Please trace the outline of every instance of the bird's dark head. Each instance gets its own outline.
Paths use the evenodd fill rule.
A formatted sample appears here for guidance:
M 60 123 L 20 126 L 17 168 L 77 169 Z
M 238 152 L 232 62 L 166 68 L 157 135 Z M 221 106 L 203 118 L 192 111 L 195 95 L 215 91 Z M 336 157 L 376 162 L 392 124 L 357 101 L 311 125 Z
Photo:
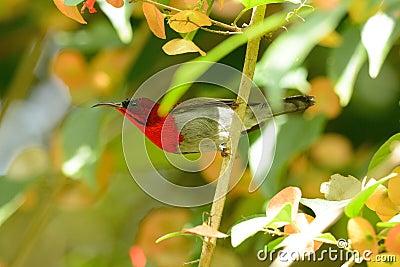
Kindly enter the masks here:
M 99 103 L 91 107 L 105 106 L 114 108 L 120 112 L 152 141 L 155 145 L 168 152 L 176 153 L 179 143 L 183 140 L 183 136 L 181 136 L 176 126 L 173 116 L 159 117 L 158 112 L 159 104 L 147 98 L 139 98 L 135 99 L 127 99 L 121 102 L 107 102 Z M 162 137 L 163 128 L 165 131 L 164 137 Z
M 157 115 L 157 110 L 159 105 L 153 101 L 147 98 L 136 98 L 138 99 L 133 98 L 129 99 L 128 98 L 120 102 L 104 102 L 93 105 L 92 107 L 104 106 L 108 107 L 112 107 L 119 111 L 130 120 L 134 123 L 138 123 L 142 125 L 148 124 L 148 121 L 158 119 L 153 116 Z

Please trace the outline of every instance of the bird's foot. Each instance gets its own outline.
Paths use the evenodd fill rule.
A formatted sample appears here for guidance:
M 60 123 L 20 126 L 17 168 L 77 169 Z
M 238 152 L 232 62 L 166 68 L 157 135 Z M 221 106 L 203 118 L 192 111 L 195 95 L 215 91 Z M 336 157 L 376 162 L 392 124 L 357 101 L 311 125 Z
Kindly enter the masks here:
M 221 153 L 222 158 L 223 157 L 226 157 L 230 155 L 229 149 L 226 143 L 221 143 L 220 145 L 219 143 L 218 149 Z

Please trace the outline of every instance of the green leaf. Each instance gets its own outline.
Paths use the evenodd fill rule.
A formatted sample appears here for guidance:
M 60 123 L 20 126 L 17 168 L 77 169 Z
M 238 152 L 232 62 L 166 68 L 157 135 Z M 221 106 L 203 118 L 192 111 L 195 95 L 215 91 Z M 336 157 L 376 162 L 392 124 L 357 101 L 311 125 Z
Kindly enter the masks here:
M 386 228 L 390 228 L 396 226 L 400 224 L 400 222 L 379 222 L 375 225 L 377 225 L 377 227 Z
M 274 218 L 270 218 L 271 221 L 264 227 L 268 228 L 276 229 L 278 228 L 288 224 L 292 223 L 292 204 L 288 203 L 282 207 L 282 208 L 276 215 Z
M 379 12 L 368 20 L 365 24 L 361 34 L 362 38 L 362 42 L 367 51 L 369 62 L 369 73 L 372 78 L 376 78 L 378 75 L 385 59 L 394 43 L 400 35 L 400 22 L 397 14 L 396 18 L 396 12 L 398 12 L 398 5 L 390 9 L 385 12 Z
M 392 143 L 395 141 L 400 141 L 400 133 L 397 133 L 388 139 L 378 150 L 373 156 L 368 167 L 368 171 L 370 171 L 376 167 L 377 166 L 386 161 L 389 156 L 391 155 L 392 151 Z
M 27 186 L 31 184 L 31 182 L 29 181 L 22 181 L 24 182 L 19 181 L 15 181 L 8 179 L 4 176 L 0 176 L 0 207 L 6 204 L 14 198 L 15 196 L 24 191 Z
M 395 176 L 391 174 L 375 182 L 367 187 L 353 198 L 345 208 L 345 213 L 348 217 L 353 218 L 359 215 L 359 213 L 361 209 L 364 205 L 367 200 L 378 187 L 380 185 L 384 183 Z
M 258 84 L 268 88 L 269 96 L 272 103 L 280 103 L 279 100 L 281 97 L 283 87 L 282 80 L 289 72 L 299 67 L 304 61 L 306 57 L 319 41 L 334 30 L 346 12 L 344 5 L 341 5 L 333 11 L 327 12 L 316 11 L 306 18 L 304 23 L 300 23 L 290 28 L 288 32 L 282 34 L 270 45 L 257 65 L 254 77 L 254 81 Z
M 175 232 L 169 233 L 165 235 L 162 236 L 155 241 L 155 243 L 159 243 L 167 239 L 178 236 L 182 236 L 187 235 L 196 236 L 200 237 L 200 236 L 192 234 L 184 233 L 180 231 L 179 232 Z
M 266 178 L 267 182 L 262 185 L 262 188 L 268 196 L 269 195 L 274 194 L 280 186 L 280 175 L 285 169 L 289 161 L 298 153 L 310 146 L 319 136 L 326 122 L 324 116 L 317 116 L 310 120 L 306 120 L 300 116 L 288 116 L 286 123 L 281 126 L 278 131 L 276 147 L 276 151 L 274 156 L 274 160 Z M 259 176 L 252 179 L 261 180 Z
M 359 29 L 350 26 L 342 35 L 343 44 L 339 47 L 332 50 L 330 57 L 330 63 L 327 70 L 329 77 L 335 82 L 335 93 L 339 96 L 341 105 L 346 106 L 350 101 L 357 76 L 363 64 L 366 60 L 366 55 L 364 47 L 361 42 Z
M 26 187 L 32 183 L 32 181 L 26 181 L 22 182 L 14 181 L 8 179 L 4 176 L 0 176 L 0 226 L 21 206 L 23 202 L 22 193 L 26 188 Z
M 256 233 L 260 231 L 264 231 L 265 228 L 269 228 L 276 229 L 283 226 L 292 223 L 292 204 L 288 203 L 283 205 L 279 212 L 274 214 L 274 217 L 270 216 L 257 217 L 249 219 L 250 220 L 243 221 L 233 226 L 231 230 L 231 243 L 233 247 L 236 247 L 242 243 L 243 241 L 252 236 Z
M 269 219 L 269 218 L 264 216 L 262 217 L 258 217 L 243 221 L 233 226 L 231 230 L 231 243 L 233 247 L 237 247 L 239 245 L 245 240 L 256 233 L 264 230 L 264 226 L 268 225 Z
M 69 115 L 64 124 L 62 129 L 63 139 L 64 162 L 62 166 L 62 170 L 64 174 L 74 179 L 82 179 L 93 188 L 96 186 L 96 177 L 97 163 L 100 152 L 99 140 L 100 120 L 105 111 L 101 110 L 85 109 L 76 109 Z
M 309 93 L 310 85 L 307 79 L 308 73 L 307 69 L 303 67 L 299 67 L 299 68 L 294 69 L 289 72 L 283 77 L 282 78 L 280 85 L 283 88 L 291 88 L 299 90 L 301 93 L 305 94 Z
M 302 2 L 298 0 L 287 1 L 289 0 L 240 0 L 241 3 L 248 9 L 261 5 L 269 4 L 273 3 L 277 3 L 290 2 L 294 4 L 299 4 Z
M 283 242 L 286 237 L 287 236 L 281 236 L 283 237 L 279 237 L 273 240 L 266 245 L 266 252 L 279 249 L 280 248 L 284 246 Z
M 132 39 L 133 33 L 131 24 L 130 19 L 134 5 L 128 1 L 124 1 L 124 6 L 120 8 L 116 8 L 109 4 L 105 1 L 100 1 L 99 4 L 101 9 L 106 15 L 109 19 L 114 27 L 121 41 L 126 44 L 130 43 Z
M 16 196 L 5 204 L 1 206 L 0 207 L 0 227 L 1 227 L 3 223 L 21 207 L 24 202 L 25 197 L 24 199 L 23 195 L 16 195 Z
M 399 224 L 400 224 L 400 214 L 398 214 L 394 216 L 388 221 L 386 222 L 378 222 L 377 225 L 379 227 L 386 228 L 390 228 L 395 226 Z
M 67 6 L 76 6 L 84 1 L 85 0 L 64 0 L 64 4 Z
M 337 240 L 336 239 L 332 234 L 328 232 L 329 233 L 324 233 L 314 238 L 314 240 L 319 241 L 330 244 L 334 244 L 335 245 L 337 244 Z

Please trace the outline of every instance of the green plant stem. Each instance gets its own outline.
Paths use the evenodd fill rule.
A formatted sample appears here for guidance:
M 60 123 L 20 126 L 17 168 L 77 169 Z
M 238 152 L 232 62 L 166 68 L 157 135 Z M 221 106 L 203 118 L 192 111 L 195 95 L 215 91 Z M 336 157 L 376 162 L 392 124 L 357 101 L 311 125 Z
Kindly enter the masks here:
M 1 122 L 8 108 L 10 103 L 14 100 L 19 98 L 22 99 L 27 95 L 30 89 L 30 86 L 34 77 L 34 70 L 42 52 L 44 46 L 45 40 L 46 31 L 40 31 L 37 35 L 36 40 L 33 41 L 31 46 L 28 46 L 25 51 L 18 66 L 7 91 L 7 95 L 4 99 L 0 113 L 0 122 Z
M 44 181 L 46 187 L 50 187 L 43 191 L 48 193 L 43 197 L 41 205 L 39 206 L 34 218 L 30 224 L 24 239 L 21 244 L 13 260 L 8 267 L 20 267 L 25 266 L 26 260 L 33 248 L 36 243 L 37 239 L 42 231 L 46 225 L 51 214 L 57 203 L 56 199 L 60 191 L 63 187 L 65 183 L 65 177 L 61 176 L 55 178 L 54 184 L 46 184 L 49 182 Z
M 228 148 L 229 154 L 225 157 L 224 157 L 211 210 L 210 215 L 210 225 L 213 229 L 218 230 L 221 221 L 227 192 L 228 194 L 229 185 L 233 164 L 235 158 L 241 131 L 241 127 L 247 105 L 247 101 L 249 97 L 252 85 L 252 78 L 253 78 L 256 65 L 261 35 L 254 38 L 249 40 L 248 40 L 245 57 L 242 77 L 240 85 L 235 109 L 237 116 L 233 116 L 233 118 L 230 133 L 230 144 L 228 141 Z M 216 238 L 209 238 L 205 237 L 204 240 L 200 260 L 199 267 L 208 267 L 210 266 L 216 245 Z M 256 24 L 262 22 L 265 14 L 266 6 L 262 5 L 254 8 L 251 20 L 250 25 Z

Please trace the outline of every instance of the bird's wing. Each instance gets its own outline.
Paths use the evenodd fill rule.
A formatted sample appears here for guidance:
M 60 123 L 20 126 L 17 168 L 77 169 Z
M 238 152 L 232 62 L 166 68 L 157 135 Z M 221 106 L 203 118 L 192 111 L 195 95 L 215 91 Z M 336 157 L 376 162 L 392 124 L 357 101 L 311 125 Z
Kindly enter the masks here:
M 190 99 L 181 103 L 178 103 L 176 107 L 172 110 L 172 113 L 177 114 L 189 111 L 194 111 L 204 109 L 220 107 L 231 107 L 234 102 L 234 100 L 230 99 L 225 99 L 205 98 L 193 98 L 195 99 Z

